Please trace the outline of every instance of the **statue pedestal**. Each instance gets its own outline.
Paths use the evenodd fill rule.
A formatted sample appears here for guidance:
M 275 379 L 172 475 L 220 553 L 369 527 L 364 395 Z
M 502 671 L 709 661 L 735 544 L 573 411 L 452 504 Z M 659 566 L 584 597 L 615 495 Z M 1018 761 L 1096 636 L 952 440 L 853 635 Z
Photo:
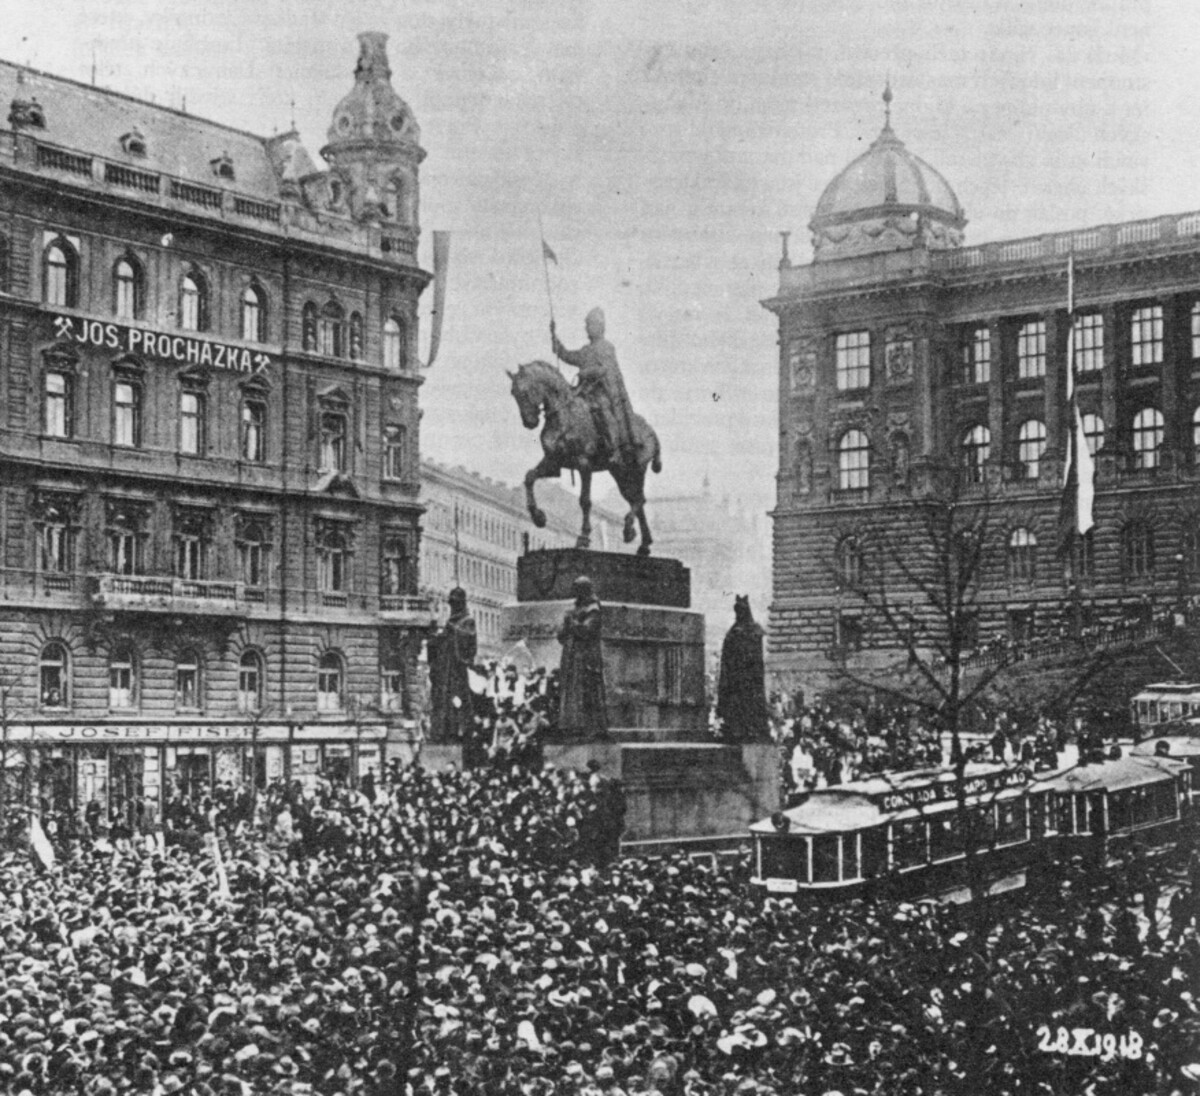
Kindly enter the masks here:
M 603 610 L 602 620 L 608 726 L 617 740 L 627 728 L 633 738 L 684 740 L 707 736 L 703 614 L 690 609 L 690 573 L 676 560 L 575 549 L 530 552 L 518 560 L 518 602 L 503 608 L 505 645 L 525 641 L 537 666 L 558 667 L 562 649 L 557 637 L 564 615 L 573 604 L 571 585 L 580 574 L 590 577 Z

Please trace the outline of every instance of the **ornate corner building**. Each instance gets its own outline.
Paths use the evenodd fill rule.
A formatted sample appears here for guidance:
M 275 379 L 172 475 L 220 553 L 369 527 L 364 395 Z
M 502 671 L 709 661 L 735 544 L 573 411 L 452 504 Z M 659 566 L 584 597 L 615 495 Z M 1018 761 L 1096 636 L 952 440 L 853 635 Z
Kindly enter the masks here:
M 966 495 L 990 507 L 989 523 L 1001 538 L 979 581 L 976 646 L 1004 636 L 1018 642 L 1065 627 L 1069 616 L 1096 627 L 1183 603 L 1198 589 L 1200 551 L 1200 212 L 964 247 L 965 214 L 947 180 L 899 141 L 890 124 L 890 92 L 884 92 L 889 117 L 876 141 L 826 186 L 811 221 L 813 260 L 803 265 L 790 262 L 785 235 L 778 293 L 763 305 L 778 317 L 780 422 L 769 661 L 777 683 L 827 680 L 840 667 L 893 665 L 902 654 L 852 591 L 868 539 L 883 529 L 894 544 L 915 533 L 917 502 L 930 494 L 941 470 L 952 468 Z M 1057 550 L 1068 425 L 1068 260 L 1074 267 L 1076 397 L 1095 466 L 1095 526 L 1064 559 Z M 899 583 L 889 594 L 897 602 L 914 595 Z
M 0 62 L 0 279 L 0 720 L 10 779 L 19 778 L 26 799 L 72 810 L 91 802 L 127 818 L 155 816 L 167 796 L 249 778 L 354 776 L 381 763 L 388 733 L 403 717 L 428 606 L 417 596 L 419 539 L 417 300 L 430 278 L 417 264 L 420 133 L 411 111 L 392 88 L 384 34 L 363 34 L 352 88 L 334 110 L 319 169 L 294 131 L 267 139 L 103 89 Z

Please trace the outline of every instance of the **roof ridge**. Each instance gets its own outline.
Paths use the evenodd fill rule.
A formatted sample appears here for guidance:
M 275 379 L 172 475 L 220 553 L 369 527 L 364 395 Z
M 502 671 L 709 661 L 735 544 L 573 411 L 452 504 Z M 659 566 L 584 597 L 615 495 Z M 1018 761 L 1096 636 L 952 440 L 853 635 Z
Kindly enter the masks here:
M 252 139 L 265 145 L 271 138 L 217 120 L 145 99 L 126 93 L 35 68 L 29 65 L 16 63 L 0 57 L 0 66 L 5 66 L 25 74 L 32 75 L 69 85 L 88 91 L 97 92 L 110 97 L 120 99 L 179 117 L 207 124 Z

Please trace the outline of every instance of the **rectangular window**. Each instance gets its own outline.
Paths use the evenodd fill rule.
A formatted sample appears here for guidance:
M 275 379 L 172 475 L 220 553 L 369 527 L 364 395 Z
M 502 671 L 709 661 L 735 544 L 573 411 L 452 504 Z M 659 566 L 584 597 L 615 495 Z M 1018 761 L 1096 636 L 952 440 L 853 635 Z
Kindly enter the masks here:
M 247 587 L 257 588 L 264 585 L 264 547 L 262 543 L 257 541 L 242 541 L 238 543 L 239 569 L 242 581 Z
M 114 385 L 114 444 L 123 446 L 136 447 L 141 444 L 141 390 L 139 386 L 130 382 L 120 381 Z
M 197 710 L 199 706 L 199 669 L 195 662 L 180 662 L 176 668 L 176 705 L 179 710 Z
M 320 468 L 322 472 L 345 471 L 346 445 L 346 418 L 342 413 L 326 412 L 321 415 L 320 424 Z
M 347 588 L 346 554 L 343 545 L 335 540 L 325 544 L 319 554 L 319 579 L 322 591 L 329 593 L 344 593 Z
M 931 860 L 936 862 L 951 859 L 964 854 L 964 844 L 956 810 L 932 817 L 929 822 Z
M 1086 314 L 1076 317 L 1074 331 L 1074 342 L 1075 368 L 1078 373 L 1095 372 L 1103 369 L 1104 359 L 1104 331 L 1103 316 L 1099 314 Z
M 910 821 L 893 823 L 892 829 L 892 861 L 895 868 L 901 869 L 923 865 L 926 861 L 926 837 L 924 820 L 917 819 Z
M 1018 334 L 1018 379 L 1032 379 L 1045 377 L 1046 368 L 1046 327 L 1044 321 L 1033 321 L 1022 325 Z
M 406 428 L 401 425 L 389 425 L 385 431 L 384 468 L 384 478 L 398 480 L 404 478 L 405 458 Z
M 176 577 L 191 580 L 199 580 L 203 578 L 204 543 L 198 534 L 183 534 L 176 537 Z
M 864 638 L 864 630 L 860 616 L 839 612 L 835 619 L 835 646 L 844 651 L 859 651 L 863 648 Z
M 40 528 L 40 567 L 43 573 L 64 574 L 73 570 L 73 531 L 67 524 L 57 521 L 48 521 Z
M 180 422 L 179 427 L 180 453 L 197 455 L 202 452 L 204 439 L 204 421 L 205 401 L 202 394 L 185 390 L 180 396 Z
M 977 326 L 969 332 L 962 347 L 963 383 L 970 385 L 987 384 L 990 379 L 991 352 L 990 329 L 986 326 Z
M 133 664 L 125 658 L 114 659 L 110 666 L 110 693 L 109 706 L 113 709 L 131 709 L 135 707 Z
M 869 388 L 871 376 L 870 355 L 870 334 L 867 330 L 837 334 L 835 345 L 836 388 L 841 391 Z
M 110 528 L 108 536 L 109 542 L 109 565 L 112 573 L 120 575 L 139 575 L 143 573 L 143 563 L 142 538 L 138 530 L 128 525 L 123 524 Z
M 71 378 L 65 373 L 53 371 L 45 373 L 45 392 L 44 425 L 45 432 L 48 436 L 64 438 L 71 436 Z
M 1137 309 L 1133 312 L 1130 325 L 1131 347 L 1131 364 L 1135 367 L 1147 367 L 1159 364 L 1163 361 L 1163 321 L 1162 306 L 1154 305 Z
M 1006 845 L 1018 843 L 1028 840 L 1026 805 L 1022 799 L 1014 799 L 996 803 L 996 845 Z
M 241 451 L 242 459 L 248 462 L 259 463 L 265 461 L 266 445 L 265 433 L 266 425 L 266 404 L 260 401 L 247 399 L 242 405 L 241 436 Z

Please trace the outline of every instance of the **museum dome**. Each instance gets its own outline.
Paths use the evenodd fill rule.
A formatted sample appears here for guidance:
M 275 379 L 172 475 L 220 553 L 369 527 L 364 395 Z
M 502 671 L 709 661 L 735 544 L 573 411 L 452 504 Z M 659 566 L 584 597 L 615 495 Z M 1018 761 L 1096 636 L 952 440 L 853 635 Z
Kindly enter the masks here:
M 811 223 L 815 258 L 824 259 L 921 246 L 936 250 L 961 246 L 966 217 L 959 201 L 945 178 L 924 160 L 910 152 L 892 129 L 890 120 L 891 86 L 884 90 L 885 125 L 868 150 L 852 162 L 827 185 L 818 202 Z

